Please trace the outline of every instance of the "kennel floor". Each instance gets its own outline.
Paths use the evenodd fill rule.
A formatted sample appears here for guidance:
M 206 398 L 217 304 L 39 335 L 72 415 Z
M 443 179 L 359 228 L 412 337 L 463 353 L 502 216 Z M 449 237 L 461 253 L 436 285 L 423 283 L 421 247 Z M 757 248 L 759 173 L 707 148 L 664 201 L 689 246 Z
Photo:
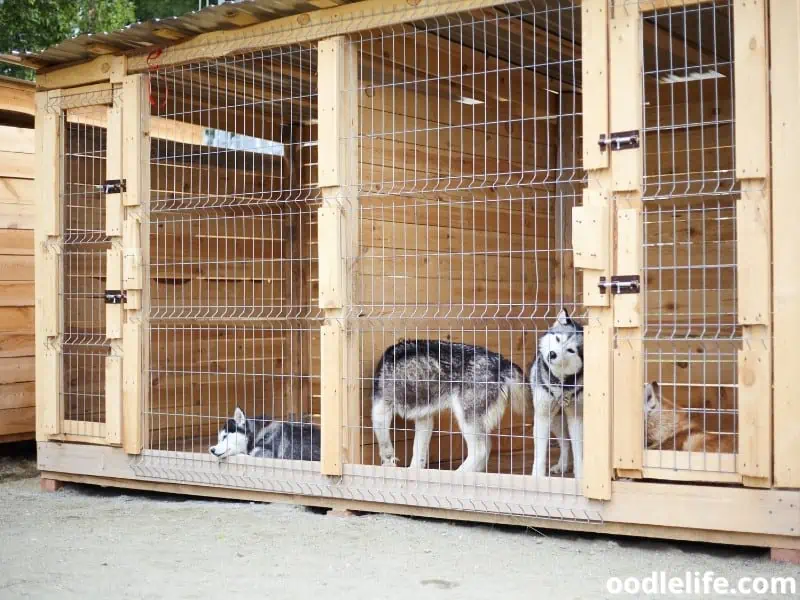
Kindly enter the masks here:
M 532 441 L 529 447 L 519 450 L 492 453 L 489 458 L 487 472 L 491 473 L 529 475 L 532 470 L 534 458 L 534 449 Z M 208 448 L 216 443 L 216 435 L 201 434 L 197 435 L 164 440 L 160 443 L 152 443 L 149 448 L 153 450 L 172 452 L 193 453 L 200 455 L 208 455 Z M 428 468 L 432 470 L 454 470 L 458 468 L 466 457 L 456 456 L 440 460 L 430 460 Z M 376 449 L 371 445 L 365 445 L 364 464 L 375 465 L 381 464 Z M 548 460 L 551 467 L 557 463 L 559 455 L 556 441 L 551 443 Z M 410 456 L 411 450 L 410 443 L 396 445 L 397 455 L 402 456 Z M 443 448 L 439 448 L 435 454 L 442 453 Z

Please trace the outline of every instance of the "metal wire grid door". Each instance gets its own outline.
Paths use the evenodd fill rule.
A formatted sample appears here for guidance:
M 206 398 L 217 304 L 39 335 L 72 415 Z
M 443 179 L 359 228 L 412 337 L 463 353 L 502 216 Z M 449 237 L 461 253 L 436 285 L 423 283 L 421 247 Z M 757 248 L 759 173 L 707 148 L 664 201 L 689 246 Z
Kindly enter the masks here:
M 287 423 L 299 432 L 295 442 L 304 447 L 319 436 L 319 312 L 317 294 L 317 210 L 316 166 L 309 162 L 309 149 L 316 140 L 316 50 L 306 45 L 279 48 L 151 71 L 150 79 L 151 129 L 151 188 L 149 208 L 150 252 L 147 276 L 150 288 L 150 375 L 145 456 L 156 457 L 137 466 L 151 475 L 186 480 L 192 468 L 226 469 L 208 450 L 218 442 L 218 431 L 241 409 L 250 429 L 266 427 L 271 421 Z M 172 457 L 171 467 L 186 466 L 183 474 L 154 467 L 163 456 Z M 286 461 L 278 467 L 314 471 L 310 454 L 304 464 Z M 262 476 L 267 476 L 266 462 L 261 461 Z
M 63 145 L 60 158 L 63 176 L 60 200 L 63 220 L 62 241 L 61 305 L 63 309 L 62 366 L 62 389 L 64 432 L 74 435 L 103 436 L 101 425 L 105 422 L 105 361 L 111 349 L 106 336 L 105 288 L 106 276 L 106 252 L 112 247 L 106 232 L 106 206 L 104 189 L 107 154 L 107 105 L 86 106 L 94 99 L 73 97 L 68 104 L 75 108 L 53 106 L 62 116 Z
M 361 33 L 352 40 L 358 57 L 359 185 L 360 251 L 354 259 L 358 276 L 356 305 L 352 312 L 358 324 L 361 420 L 347 424 L 361 441 L 359 456 L 346 473 L 372 477 L 394 491 L 391 501 L 416 504 L 424 497 L 447 508 L 590 520 L 597 515 L 574 499 L 580 494 L 572 465 L 561 465 L 554 431 L 561 430 L 569 445 L 570 433 L 565 412 L 554 414 L 552 431 L 535 440 L 525 374 L 537 355 L 537 344 L 563 308 L 577 323 L 583 322 L 582 292 L 573 268 L 570 235 L 571 209 L 580 203 L 585 180 L 580 161 L 581 100 L 580 9 L 571 2 L 521 2 Z M 536 444 L 546 445 L 545 466 L 536 478 L 531 477 Z M 456 397 L 471 406 L 441 411 L 428 408 Z M 577 347 L 562 345 L 574 332 L 563 332 L 553 353 L 579 352 Z M 516 397 L 523 414 L 513 412 L 507 397 Z
M 736 476 L 737 426 L 737 352 L 741 345 L 741 329 L 737 325 L 736 206 L 740 194 L 734 168 L 733 3 L 721 0 L 652 11 L 652 2 L 644 0 L 641 4 L 644 39 L 644 166 L 643 199 L 644 245 L 645 383 L 656 382 L 654 393 L 646 394 L 644 467 L 667 468 L 699 480 L 714 472 L 713 478 Z

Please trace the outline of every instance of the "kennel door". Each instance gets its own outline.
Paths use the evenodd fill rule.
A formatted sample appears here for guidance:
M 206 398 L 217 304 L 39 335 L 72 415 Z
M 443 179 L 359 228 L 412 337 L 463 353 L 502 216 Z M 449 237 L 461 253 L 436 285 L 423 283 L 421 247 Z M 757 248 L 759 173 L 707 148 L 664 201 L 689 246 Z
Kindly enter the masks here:
M 769 478 L 770 352 L 767 341 L 769 322 L 769 246 L 762 213 L 766 204 L 764 176 L 767 157 L 767 94 L 763 6 L 742 8 L 726 0 L 715 0 L 699 4 L 687 3 L 655 10 L 643 3 L 641 8 L 643 97 L 641 106 L 643 163 L 641 227 L 642 269 L 642 383 L 658 382 L 658 391 L 645 407 L 639 426 L 643 440 L 642 474 L 645 478 L 759 485 Z
M 55 228 L 59 268 L 48 270 L 52 287 L 57 290 L 58 335 L 51 338 L 59 358 L 53 368 L 61 374 L 53 374 L 58 388 L 55 412 L 59 420 L 49 428 L 57 440 L 116 445 L 121 441 L 121 359 L 120 353 L 122 287 L 120 282 L 122 253 L 118 243 L 120 232 L 116 220 L 125 183 L 121 176 L 122 148 L 121 113 L 121 93 L 109 83 L 50 93 L 49 107 L 57 116 L 57 167 L 59 226 Z

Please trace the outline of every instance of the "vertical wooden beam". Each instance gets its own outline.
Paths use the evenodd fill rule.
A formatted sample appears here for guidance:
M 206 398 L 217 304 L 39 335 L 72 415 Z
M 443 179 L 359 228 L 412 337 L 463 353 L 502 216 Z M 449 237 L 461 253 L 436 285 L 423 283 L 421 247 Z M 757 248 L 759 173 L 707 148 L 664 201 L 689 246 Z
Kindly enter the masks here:
M 609 124 L 608 35 L 608 0 L 583 0 L 581 8 L 582 16 L 582 33 L 581 38 L 582 52 L 583 124 L 583 167 L 588 170 L 609 168 L 609 152 L 602 152 L 597 142 L 601 134 L 609 134 Z M 591 96 L 587 96 L 586 90 L 591 90 Z M 587 103 L 586 98 L 592 98 Z
M 615 336 L 613 360 L 613 465 L 615 469 L 624 470 L 627 477 L 641 477 L 643 454 L 645 442 L 644 437 L 642 392 L 643 388 L 643 359 L 642 294 L 615 294 L 613 301 Z M 643 86 L 642 53 L 642 21 L 638 4 L 617 2 L 610 23 L 610 131 L 642 131 Z M 611 176 L 613 195 L 616 254 L 615 274 L 619 276 L 632 275 L 642 276 L 642 203 L 641 199 L 643 152 L 641 148 L 615 151 L 611 157 Z
M 800 204 L 797 200 L 797 192 L 800 187 L 800 173 L 797 168 L 797 158 L 800 154 L 800 37 L 800 3 L 770 0 L 770 21 L 772 169 L 773 308 L 774 444 L 774 483 L 777 487 L 800 488 L 800 437 L 797 433 L 797 425 L 800 421 L 800 408 L 795 381 L 797 366 L 797 334 L 800 330 L 800 239 L 796 227 L 800 220 Z
M 110 194 L 106 195 L 106 235 L 111 239 L 112 247 L 107 252 L 106 290 L 122 290 L 122 261 L 121 240 L 124 215 L 124 211 L 121 193 Z M 123 178 L 123 136 L 122 99 L 117 88 L 116 93 L 112 95 L 112 106 L 108 112 L 106 162 L 106 180 L 119 180 Z M 106 304 L 106 325 L 107 337 L 111 340 L 118 340 L 122 337 L 123 304 Z
M 122 438 L 122 429 L 123 417 L 122 413 L 123 399 L 123 389 L 122 356 L 113 354 L 105 358 L 105 422 L 106 440 L 108 444 L 115 445 L 121 444 Z
M 63 140 L 63 128 L 61 114 L 49 106 L 50 98 L 58 96 L 58 91 L 36 93 L 36 127 L 35 136 L 36 162 L 37 216 L 35 234 L 35 317 L 37 325 L 35 333 L 36 357 L 36 436 L 38 441 L 45 441 L 48 436 L 60 433 L 63 421 L 62 370 L 59 336 L 61 329 L 60 307 L 61 277 L 59 244 L 62 233 L 61 216 L 61 159 Z
M 611 271 L 613 228 L 609 219 L 610 178 L 608 152 L 601 152 L 598 145 L 599 135 L 608 133 L 608 14 L 606 0 L 585 0 L 582 4 L 583 50 L 583 149 L 584 167 L 589 171 L 589 186 L 584 192 L 583 211 L 573 211 L 573 247 L 582 246 L 581 236 L 585 235 L 593 241 L 587 245 L 582 257 L 588 264 L 575 255 L 576 267 L 583 268 L 583 302 L 588 311 L 584 342 L 584 359 L 587 366 L 584 376 L 584 494 L 590 498 L 606 500 L 611 498 L 611 431 L 612 373 L 611 348 L 613 329 L 613 313 L 608 294 L 600 294 L 598 283 L 601 276 L 609 278 Z
M 356 462 L 360 459 L 361 439 L 360 396 L 358 382 L 358 339 L 357 323 L 348 315 L 355 296 L 355 276 L 349 262 L 359 252 L 357 135 L 358 119 L 357 96 L 358 91 L 357 56 L 354 48 L 343 35 L 320 41 L 318 47 L 319 98 L 318 103 L 319 154 L 318 169 L 323 201 L 319 213 L 319 237 L 320 307 L 326 311 L 323 329 L 321 385 L 322 434 L 323 438 L 321 472 L 327 475 L 341 475 L 343 464 Z
M 738 468 L 746 486 L 770 487 L 772 478 L 772 393 L 771 284 L 771 229 L 769 177 L 769 93 L 768 82 L 766 0 L 737 0 L 734 6 L 735 103 L 736 174 L 741 186 L 741 196 L 737 206 L 737 279 L 738 319 L 742 327 L 743 345 L 738 358 L 739 432 Z
M 125 323 L 123 327 L 122 352 L 122 372 L 124 384 L 122 399 L 122 411 L 123 421 L 122 442 L 124 450 L 130 454 L 139 454 L 144 446 L 143 414 L 148 388 L 147 384 L 148 350 L 146 342 L 148 338 L 147 318 L 149 305 L 144 269 L 143 257 L 149 256 L 149 227 L 146 212 L 149 201 L 150 178 L 150 112 L 146 75 L 130 75 L 122 79 L 123 132 L 123 177 L 126 182 L 126 190 L 123 194 L 124 217 L 122 225 L 123 287 L 127 297 L 125 308 Z
M 120 445 L 122 441 L 123 415 L 123 372 L 122 343 L 124 320 L 124 305 L 120 304 L 106 304 L 106 335 L 110 343 L 110 353 L 105 362 L 105 407 L 106 441 L 113 445 Z M 106 252 L 106 290 L 123 290 L 123 270 L 122 235 L 124 216 L 122 193 L 108 193 L 106 197 L 106 234 L 110 238 L 112 247 Z M 124 180 L 123 165 L 124 158 L 123 145 L 123 101 L 121 85 L 116 85 L 112 90 L 112 105 L 108 112 L 106 162 L 106 180 Z

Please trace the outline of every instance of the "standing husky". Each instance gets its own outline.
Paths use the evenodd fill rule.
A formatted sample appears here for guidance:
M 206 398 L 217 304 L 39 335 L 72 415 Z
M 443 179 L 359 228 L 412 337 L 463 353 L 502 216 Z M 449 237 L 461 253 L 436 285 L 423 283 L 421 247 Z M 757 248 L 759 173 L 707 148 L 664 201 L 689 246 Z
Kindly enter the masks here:
M 556 321 L 539 341 L 537 356 L 530 368 L 528 378 L 533 396 L 534 420 L 535 455 L 532 476 L 543 476 L 547 474 L 549 442 L 551 430 L 558 439 L 560 448 L 559 462 L 550 469 L 550 474 L 562 474 L 566 472 L 569 464 L 569 445 L 565 436 L 563 420 L 565 415 L 574 456 L 574 474 L 577 479 L 582 478 L 583 384 L 583 327 L 571 319 L 563 308 L 559 313 Z
M 313 424 L 271 420 L 263 417 L 248 420 L 241 409 L 237 407 L 233 418 L 227 420 L 219 432 L 217 445 L 209 447 L 209 452 L 218 458 L 224 458 L 240 454 L 247 454 L 254 457 L 284 459 L 320 461 L 321 436 L 319 428 Z
M 481 347 L 440 341 L 415 340 L 400 342 L 388 348 L 383 354 L 376 368 L 373 381 L 372 421 L 384 466 L 396 466 L 396 458 L 390 434 L 390 428 L 395 415 L 415 421 L 415 432 L 412 457 L 410 467 L 423 468 L 427 466 L 429 446 L 433 430 L 433 416 L 445 409 L 452 409 L 467 444 L 467 458 L 457 470 L 462 471 L 485 471 L 490 449 L 489 434 L 497 427 L 509 402 L 515 412 L 523 413 L 526 402 L 526 390 L 522 369 L 500 355 Z
M 687 411 L 677 410 L 674 400 L 664 396 L 659 384 L 654 381 L 646 386 L 644 396 L 644 408 L 646 421 L 647 447 L 651 449 L 720 453 L 735 453 L 735 436 L 731 434 L 718 434 L 705 432 L 700 414 L 692 418 Z

